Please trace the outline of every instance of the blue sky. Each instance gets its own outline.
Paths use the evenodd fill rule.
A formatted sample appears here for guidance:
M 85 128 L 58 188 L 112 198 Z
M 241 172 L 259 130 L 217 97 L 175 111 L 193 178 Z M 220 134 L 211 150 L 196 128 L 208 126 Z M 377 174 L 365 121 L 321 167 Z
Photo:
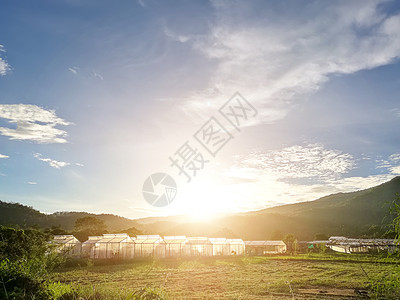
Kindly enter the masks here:
M 400 174 L 400 140 L 398 130 L 400 123 L 400 4 L 395 1 L 157 1 L 150 0 L 107 1 L 31 1 L 2 1 L 0 7 L 0 200 L 30 205 L 44 212 L 76 210 L 113 213 L 133 218 L 137 217 L 189 213 L 201 216 L 216 212 L 233 212 L 253 210 L 281 204 L 312 200 L 327 194 L 364 189 L 384 182 Z M 187 141 L 197 146 L 192 135 L 236 92 L 240 92 L 259 112 L 239 132 L 227 126 L 235 137 L 214 157 L 203 153 L 208 162 L 189 184 L 168 159 Z M 142 198 L 142 185 L 148 175 L 164 171 L 174 177 L 178 186 L 177 198 L 168 207 L 154 208 Z

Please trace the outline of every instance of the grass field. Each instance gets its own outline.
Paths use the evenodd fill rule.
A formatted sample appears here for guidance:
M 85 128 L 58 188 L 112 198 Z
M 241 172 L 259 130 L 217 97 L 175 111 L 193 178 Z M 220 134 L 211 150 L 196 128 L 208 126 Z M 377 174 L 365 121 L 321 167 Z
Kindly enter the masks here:
M 154 299 L 158 298 L 175 299 L 208 298 L 254 299 L 400 299 L 400 260 L 367 256 L 332 254 L 310 254 L 306 255 L 267 257 L 241 257 L 190 259 L 173 259 L 126 262 L 96 262 L 94 266 L 90 261 L 80 265 L 59 270 L 53 274 L 53 280 L 65 284 L 65 288 L 74 290 L 75 294 L 87 299 Z

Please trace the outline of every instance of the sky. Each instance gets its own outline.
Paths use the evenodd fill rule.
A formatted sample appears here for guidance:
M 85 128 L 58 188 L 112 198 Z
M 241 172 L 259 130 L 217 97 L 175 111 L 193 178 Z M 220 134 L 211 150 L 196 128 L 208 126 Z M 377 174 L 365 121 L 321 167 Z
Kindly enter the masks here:
M 313 200 L 329 194 L 365 189 L 385 182 L 400 174 L 400 1 L 244 1 L 68 0 L 10 1 L 0 2 L 0 200 L 28 205 L 46 213 L 58 211 L 82 211 L 117 214 L 129 218 L 187 214 L 200 219 L 218 213 L 231 213 L 256 210 L 278 205 Z M 146 201 L 143 189 L 146 178 L 157 173 L 167 173 L 176 184 L 176 195 L 167 206 L 153 206 Z M 219 128 L 220 140 L 205 134 L 207 128 Z M 155 194 L 163 193 L 165 186 L 157 185 Z

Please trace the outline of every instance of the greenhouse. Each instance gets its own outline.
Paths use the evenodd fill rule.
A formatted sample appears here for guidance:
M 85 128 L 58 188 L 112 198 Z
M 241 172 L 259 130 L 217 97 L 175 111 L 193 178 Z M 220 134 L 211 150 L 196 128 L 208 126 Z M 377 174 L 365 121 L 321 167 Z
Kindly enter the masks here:
M 243 255 L 245 252 L 245 244 L 243 240 L 241 239 L 227 239 L 229 246 L 229 251 L 230 255 Z
M 395 240 L 391 239 L 358 239 L 342 237 L 330 237 L 328 242 L 326 245 L 331 249 L 336 252 L 349 253 L 357 253 L 380 252 L 388 252 L 392 253 L 398 250 L 398 246 Z
M 96 241 L 93 248 L 93 257 L 91 258 L 102 259 L 115 258 L 126 259 L 133 258 L 135 245 L 133 239 L 124 233 L 120 234 L 103 234 L 102 238 Z
M 212 256 L 213 254 L 213 245 L 207 237 L 188 237 L 187 240 L 189 255 L 192 256 Z
M 153 256 L 160 257 L 165 257 L 165 249 L 166 251 L 165 245 L 166 245 L 163 239 L 158 235 L 138 235 L 135 240 L 135 256 L 138 257 L 149 257 Z
M 87 241 L 83 242 L 82 245 L 82 257 L 87 257 L 94 258 L 95 254 L 94 253 L 94 249 L 96 242 L 103 238 L 102 236 L 89 236 Z
M 55 245 L 56 245 L 56 250 L 57 252 L 65 254 L 69 256 L 79 256 L 81 255 L 82 245 L 80 241 L 72 235 L 55 235 L 51 243 Z
M 287 248 L 285 243 L 282 241 L 245 241 L 246 254 L 251 255 L 257 255 L 274 254 L 285 253 Z
M 187 244 L 187 240 L 186 236 L 164 236 L 165 248 L 165 256 L 168 257 L 176 257 L 189 255 L 188 247 Z
M 215 256 L 225 256 L 230 255 L 229 246 L 228 240 L 225 238 L 209 238 L 210 241 L 212 245 L 212 255 Z

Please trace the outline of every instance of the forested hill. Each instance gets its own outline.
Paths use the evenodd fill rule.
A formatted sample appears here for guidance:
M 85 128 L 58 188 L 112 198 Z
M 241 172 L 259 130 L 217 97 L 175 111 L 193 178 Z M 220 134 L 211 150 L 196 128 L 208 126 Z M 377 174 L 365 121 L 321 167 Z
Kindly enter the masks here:
M 72 230 L 76 219 L 87 216 L 94 216 L 105 221 L 109 230 L 114 231 L 134 227 L 148 234 L 200 236 L 221 237 L 237 237 L 245 239 L 279 239 L 288 233 L 293 233 L 300 239 L 313 239 L 316 234 L 336 235 L 381 237 L 388 228 L 387 226 L 391 221 L 389 213 L 390 204 L 396 197 L 396 193 L 400 193 L 400 177 L 396 177 L 390 181 L 375 187 L 357 192 L 333 194 L 313 201 L 275 207 L 253 212 L 225 215 L 211 221 L 199 223 L 190 222 L 188 217 L 182 216 L 158 217 L 133 220 L 109 214 L 91 214 L 84 212 L 64 212 L 47 215 L 29 207 L 20 204 L 0 202 L 0 225 L 17 225 L 23 228 L 35 225 L 42 227 L 60 226 L 67 230 Z
M 34 226 L 43 227 L 61 226 L 64 230 L 72 230 L 77 219 L 82 217 L 93 216 L 104 221 L 108 229 L 114 231 L 116 230 L 129 228 L 138 226 L 136 221 L 111 214 L 93 214 L 85 212 L 58 212 L 48 215 L 40 212 L 31 207 L 25 206 L 18 203 L 7 203 L 0 200 L 0 225 L 17 225 L 22 228 Z
M 356 237 L 382 237 L 387 230 L 391 220 L 390 211 L 390 205 L 396 197 L 396 193 L 400 193 L 400 177 L 395 177 L 390 181 L 369 189 L 355 192 L 333 194 L 313 201 L 275 207 L 257 211 L 223 216 L 211 222 L 199 224 L 182 222 L 182 217 L 177 218 L 173 217 L 153 218 L 140 220 L 136 222 L 143 224 L 147 231 L 171 235 L 200 235 L 215 236 L 240 237 L 246 239 L 279 239 L 287 233 L 292 233 L 301 239 L 313 239 L 317 234 L 334 235 L 342 235 Z

